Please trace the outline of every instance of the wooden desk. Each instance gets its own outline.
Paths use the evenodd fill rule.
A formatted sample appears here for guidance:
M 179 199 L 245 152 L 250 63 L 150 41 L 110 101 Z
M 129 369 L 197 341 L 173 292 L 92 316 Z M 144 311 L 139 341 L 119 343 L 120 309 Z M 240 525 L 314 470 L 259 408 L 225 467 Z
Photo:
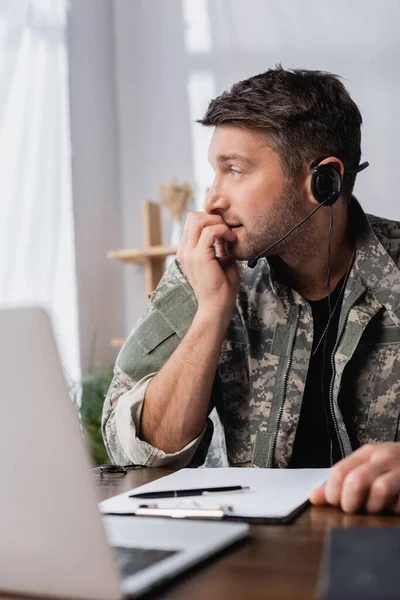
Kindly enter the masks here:
M 245 544 L 170 585 L 165 592 L 156 594 L 151 597 L 172 600 L 237 600 L 268 599 L 275 600 L 308 600 L 316 598 L 316 588 L 324 536 L 327 529 L 331 526 L 339 527 L 358 526 L 400 526 L 400 517 L 376 516 L 346 515 L 338 509 L 328 507 L 318 508 L 312 507 L 304 512 L 292 525 L 279 526 L 251 526 L 251 540 Z M 100 500 L 105 499 L 173 472 L 167 469 L 143 469 L 129 472 L 127 476 L 116 480 L 107 475 L 102 480 L 96 475 Z

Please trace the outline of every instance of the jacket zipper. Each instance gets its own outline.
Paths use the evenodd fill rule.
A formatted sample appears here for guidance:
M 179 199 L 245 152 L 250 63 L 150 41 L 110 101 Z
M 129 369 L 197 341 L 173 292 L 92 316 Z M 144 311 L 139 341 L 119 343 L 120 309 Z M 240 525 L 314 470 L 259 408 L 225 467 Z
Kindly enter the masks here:
M 291 341 L 287 365 L 286 368 L 283 385 L 283 390 L 281 402 L 278 413 L 276 427 L 267 467 L 269 468 L 273 467 L 274 457 L 276 447 L 280 424 L 283 412 L 286 396 L 288 380 L 293 357 L 293 354 L 300 316 L 300 305 L 298 305 L 297 315 L 294 330 Z
M 335 368 L 334 357 L 342 337 L 344 331 L 346 327 L 350 310 L 349 310 L 346 315 L 342 330 L 338 339 L 337 340 L 331 355 L 331 363 L 332 373 L 329 391 L 329 408 L 332 420 L 337 438 L 342 459 L 345 458 L 345 453 L 336 417 L 334 410 L 333 401 L 333 388 L 335 376 L 336 373 Z

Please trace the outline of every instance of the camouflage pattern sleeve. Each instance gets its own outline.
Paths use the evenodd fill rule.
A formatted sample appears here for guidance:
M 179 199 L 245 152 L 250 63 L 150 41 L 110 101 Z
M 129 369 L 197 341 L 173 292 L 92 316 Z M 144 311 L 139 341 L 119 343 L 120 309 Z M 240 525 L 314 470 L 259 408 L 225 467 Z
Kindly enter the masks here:
M 135 383 L 117 365 L 114 370 L 114 377 L 104 404 L 102 428 L 106 448 L 112 462 L 116 464 L 136 464 L 151 467 L 169 466 L 180 468 L 188 465 L 194 457 L 205 433 L 210 428 L 207 424 L 199 436 L 188 444 L 180 451 L 172 454 L 167 454 L 161 450 L 154 447 L 139 437 L 141 415 L 146 389 L 155 373 L 148 374 L 140 381 Z M 198 464 L 200 456 L 194 462 Z
M 158 372 L 174 351 L 189 327 L 197 310 L 197 302 L 193 291 L 175 260 L 165 273 L 156 290 L 150 295 L 150 305 L 129 336 L 117 357 L 114 373 L 114 377 L 103 406 L 102 431 L 106 448 L 112 462 L 119 464 L 133 463 L 148 466 L 163 466 L 167 465 L 179 467 L 188 465 L 195 466 L 203 464 L 208 448 L 213 429 L 212 421 L 208 419 L 204 431 L 177 454 L 168 455 L 139 438 L 141 413 L 147 386 L 154 375 Z
M 102 431 L 104 443 L 111 462 L 115 464 L 126 464 L 132 462 L 123 450 L 119 440 L 116 427 L 115 410 L 117 404 L 120 397 L 131 390 L 133 386 L 132 380 L 120 369 L 116 366 L 114 369 L 114 376 L 109 389 L 103 406 L 102 423 Z

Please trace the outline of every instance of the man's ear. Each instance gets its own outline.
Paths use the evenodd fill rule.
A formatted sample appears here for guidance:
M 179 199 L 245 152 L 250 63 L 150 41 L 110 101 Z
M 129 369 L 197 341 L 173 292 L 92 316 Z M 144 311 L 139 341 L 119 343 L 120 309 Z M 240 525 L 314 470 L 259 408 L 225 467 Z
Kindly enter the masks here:
M 326 158 L 320 162 L 318 166 L 323 165 L 329 165 L 333 167 L 340 175 L 342 180 L 343 180 L 345 168 L 341 160 L 336 157 L 331 156 Z

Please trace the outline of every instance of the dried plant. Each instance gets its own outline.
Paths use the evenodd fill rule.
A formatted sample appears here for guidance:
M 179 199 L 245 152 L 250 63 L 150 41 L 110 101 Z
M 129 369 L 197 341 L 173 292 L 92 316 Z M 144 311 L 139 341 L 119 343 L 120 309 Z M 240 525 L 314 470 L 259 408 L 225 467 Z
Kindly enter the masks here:
M 162 206 L 172 215 L 175 220 L 179 222 L 188 205 L 192 201 L 193 195 L 192 187 L 188 182 L 178 183 L 177 178 L 173 178 L 168 182 L 162 182 L 158 184 L 158 188 Z

